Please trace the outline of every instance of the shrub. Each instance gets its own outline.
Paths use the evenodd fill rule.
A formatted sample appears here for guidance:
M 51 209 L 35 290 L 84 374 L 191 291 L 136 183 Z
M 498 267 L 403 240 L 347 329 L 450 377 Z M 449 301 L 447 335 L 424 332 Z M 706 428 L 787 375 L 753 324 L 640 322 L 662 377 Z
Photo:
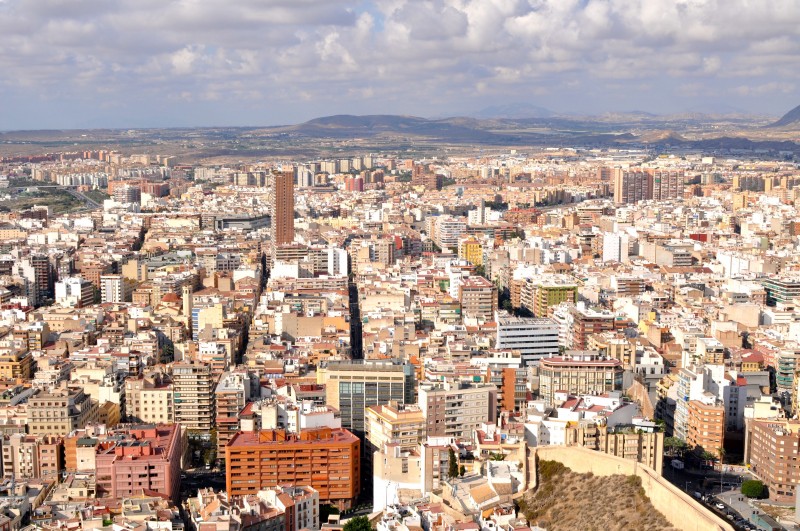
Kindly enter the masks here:
M 743 482 L 741 486 L 741 490 L 742 494 L 749 498 L 759 499 L 767 497 L 767 489 L 765 485 L 762 481 L 756 480 L 748 480 Z

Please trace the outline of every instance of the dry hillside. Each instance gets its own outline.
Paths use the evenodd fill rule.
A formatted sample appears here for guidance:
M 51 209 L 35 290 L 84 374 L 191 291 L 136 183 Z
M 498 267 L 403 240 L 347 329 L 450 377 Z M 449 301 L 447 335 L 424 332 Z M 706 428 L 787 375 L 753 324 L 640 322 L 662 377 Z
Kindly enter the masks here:
M 674 530 L 662 514 L 656 511 L 650 503 L 638 477 L 620 475 L 600 477 L 589 474 L 574 473 L 559 462 L 542 460 L 539 464 L 539 486 L 526 494 L 520 502 L 521 509 L 530 523 L 545 528 L 549 531 L 571 531 L 580 529 L 585 531 L 640 530 L 659 531 Z

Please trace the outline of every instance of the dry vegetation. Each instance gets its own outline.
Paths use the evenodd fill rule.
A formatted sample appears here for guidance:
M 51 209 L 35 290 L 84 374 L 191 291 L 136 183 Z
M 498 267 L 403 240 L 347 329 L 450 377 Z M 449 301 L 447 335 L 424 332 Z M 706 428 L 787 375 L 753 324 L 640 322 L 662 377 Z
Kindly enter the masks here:
M 520 502 L 520 507 L 530 523 L 545 528 L 549 531 L 570 531 L 579 529 L 586 531 L 637 530 L 664 531 L 673 529 L 661 513 L 657 512 L 650 503 L 638 477 L 620 475 L 600 477 L 589 474 L 574 473 L 559 462 L 542 460 L 539 464 L 539 485 L 536 490 L 526 494 Z

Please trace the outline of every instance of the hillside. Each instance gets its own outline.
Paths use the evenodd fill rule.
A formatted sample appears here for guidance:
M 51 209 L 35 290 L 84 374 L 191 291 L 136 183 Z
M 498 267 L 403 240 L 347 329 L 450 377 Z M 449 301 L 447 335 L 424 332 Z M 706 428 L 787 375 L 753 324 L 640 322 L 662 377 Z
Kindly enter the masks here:
M 586 531 L 617 531 L 638 530 L 661 531 L 674 530 L 662 514 L 654 509 L 641 486 L 641 480 L 635 476 L 616 475 L 603 477 L 574 473 L 559 462 L 542 460 L 539 464 L 539 484 L 536 489 L 525 494 L 518 504 L 531 525 L 537 525 L 551 531 L 570 531 L 578 529 Z
M 800 106 L 797 106 L 788 112 L 784 115 L 777 121 L 769 125 L 769 127 L 777 128 L 782 127 L 796 127 L 800 126 Z

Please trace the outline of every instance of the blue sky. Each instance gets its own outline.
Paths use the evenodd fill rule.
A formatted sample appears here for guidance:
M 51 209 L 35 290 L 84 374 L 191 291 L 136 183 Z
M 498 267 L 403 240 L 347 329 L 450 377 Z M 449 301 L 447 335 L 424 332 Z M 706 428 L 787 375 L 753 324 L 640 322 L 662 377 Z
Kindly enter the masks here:
M 795 0 L 440 0 L 367 0 L 361 1 L 317 0 L 0 0 L 0 129 L 287 124 L 331 114 L 405 114 L 421 116 L 467 115 L 488 106 L 522 102 L 562 112 L 594 113 L 637 110 L 659 113 L 736 110 L 778 116 L 800 103 L 800 3 Z

